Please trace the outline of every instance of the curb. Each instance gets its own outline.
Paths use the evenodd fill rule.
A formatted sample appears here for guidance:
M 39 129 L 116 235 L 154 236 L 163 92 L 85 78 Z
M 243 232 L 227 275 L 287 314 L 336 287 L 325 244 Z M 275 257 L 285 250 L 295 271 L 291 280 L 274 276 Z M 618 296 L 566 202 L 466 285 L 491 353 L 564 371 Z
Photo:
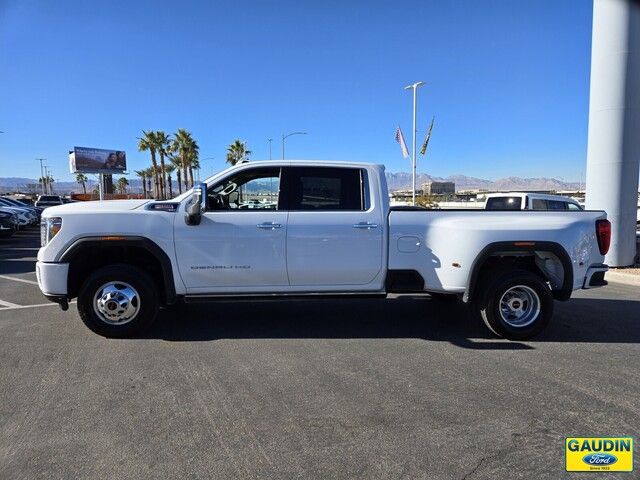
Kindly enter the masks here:
M 640 286 L 640 275 L 631 274 L 627 274 L 615 271 L 609 270 L 605 275 L 605 280 L 609 281 L 609 282 L 635 286 Z

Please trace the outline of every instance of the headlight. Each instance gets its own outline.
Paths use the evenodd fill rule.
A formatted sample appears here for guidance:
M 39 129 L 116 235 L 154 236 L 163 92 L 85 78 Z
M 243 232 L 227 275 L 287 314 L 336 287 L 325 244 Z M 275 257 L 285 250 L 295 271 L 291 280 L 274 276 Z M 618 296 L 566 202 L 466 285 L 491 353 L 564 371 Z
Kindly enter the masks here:
M 52 217 L 50 218 L 43 218 L 41 221 L 41 246 L 45 246 L 60 230 L 62 226 L 62 219 L 59 217 Z

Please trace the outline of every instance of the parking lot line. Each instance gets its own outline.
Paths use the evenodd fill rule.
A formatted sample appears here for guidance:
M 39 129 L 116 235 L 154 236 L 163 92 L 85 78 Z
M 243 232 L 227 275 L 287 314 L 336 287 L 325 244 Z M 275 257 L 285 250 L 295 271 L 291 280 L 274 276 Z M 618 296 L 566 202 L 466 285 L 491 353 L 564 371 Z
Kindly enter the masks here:
M 34 285 L 38 285 L 37 281 L 30 280 L 3 275 L 0 275 L 0 278 L 14 281 L 21 282 Z M 28 273 L 32 273 L 34 272 L 30 272 Z
M 13 308 L 20 308 L 23 306 L 1 300 L 0 301 L 0 306 L 4 307 Z
M 13 304 L 0 300 L 0 306 L 4 306 L 6 308 L 0 308 L 0 312 L 11 310 L 26 309 L 43 307 L 54 306 L 58 306 L 58 304 L 53 302 L 40 304 L 30 305 L 21 305 Z M 69 304 L 75 304 L 77 301 L 70 301 Z

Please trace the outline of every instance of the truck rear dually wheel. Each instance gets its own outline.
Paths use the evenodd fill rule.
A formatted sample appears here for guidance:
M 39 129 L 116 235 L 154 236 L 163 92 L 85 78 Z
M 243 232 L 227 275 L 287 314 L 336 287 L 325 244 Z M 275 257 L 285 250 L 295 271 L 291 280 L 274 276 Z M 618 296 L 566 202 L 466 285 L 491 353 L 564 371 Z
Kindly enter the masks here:
M 127 265 L 109 265 L 99 269 L 89 276 L 79 294 L 77 303 L 78 311 L 82 320 L 88 328 L 100 335 L 107 337 L 127 337 L 140 333 L 149 327 L 155 319 L 158 309 L 158 298 L 153 280 L 141 269 Z
M 553 314 L 553 297 L 550 289 L 540 276 L 525 270 L 518 270 L 509 272 L 503 272 L 495 277 L 494 281 L 487 285 L 480 297 L 478 305 L 480 315 L 487 327 L 498 336 L 513 340 L 522 340 L 532 338 L 543 330 L 549 323 Z

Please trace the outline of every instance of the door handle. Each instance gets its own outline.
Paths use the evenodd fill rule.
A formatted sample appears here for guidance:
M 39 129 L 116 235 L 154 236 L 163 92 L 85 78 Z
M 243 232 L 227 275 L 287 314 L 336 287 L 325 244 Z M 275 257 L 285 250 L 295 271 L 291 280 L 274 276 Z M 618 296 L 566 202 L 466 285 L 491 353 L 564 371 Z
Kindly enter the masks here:
M 376 228 L 379 226 L 376 224 L 366 222 L 362 222 L 353 225 L 353 228 L 368 229 Z
M 257 228 L 264 229 L 269 229 L 273 230 L 279 228 L 283 227 L 282 226 L 281 224 L 270 222 L 264 222 L 266 223 L 259 224 L 258 223 Z

